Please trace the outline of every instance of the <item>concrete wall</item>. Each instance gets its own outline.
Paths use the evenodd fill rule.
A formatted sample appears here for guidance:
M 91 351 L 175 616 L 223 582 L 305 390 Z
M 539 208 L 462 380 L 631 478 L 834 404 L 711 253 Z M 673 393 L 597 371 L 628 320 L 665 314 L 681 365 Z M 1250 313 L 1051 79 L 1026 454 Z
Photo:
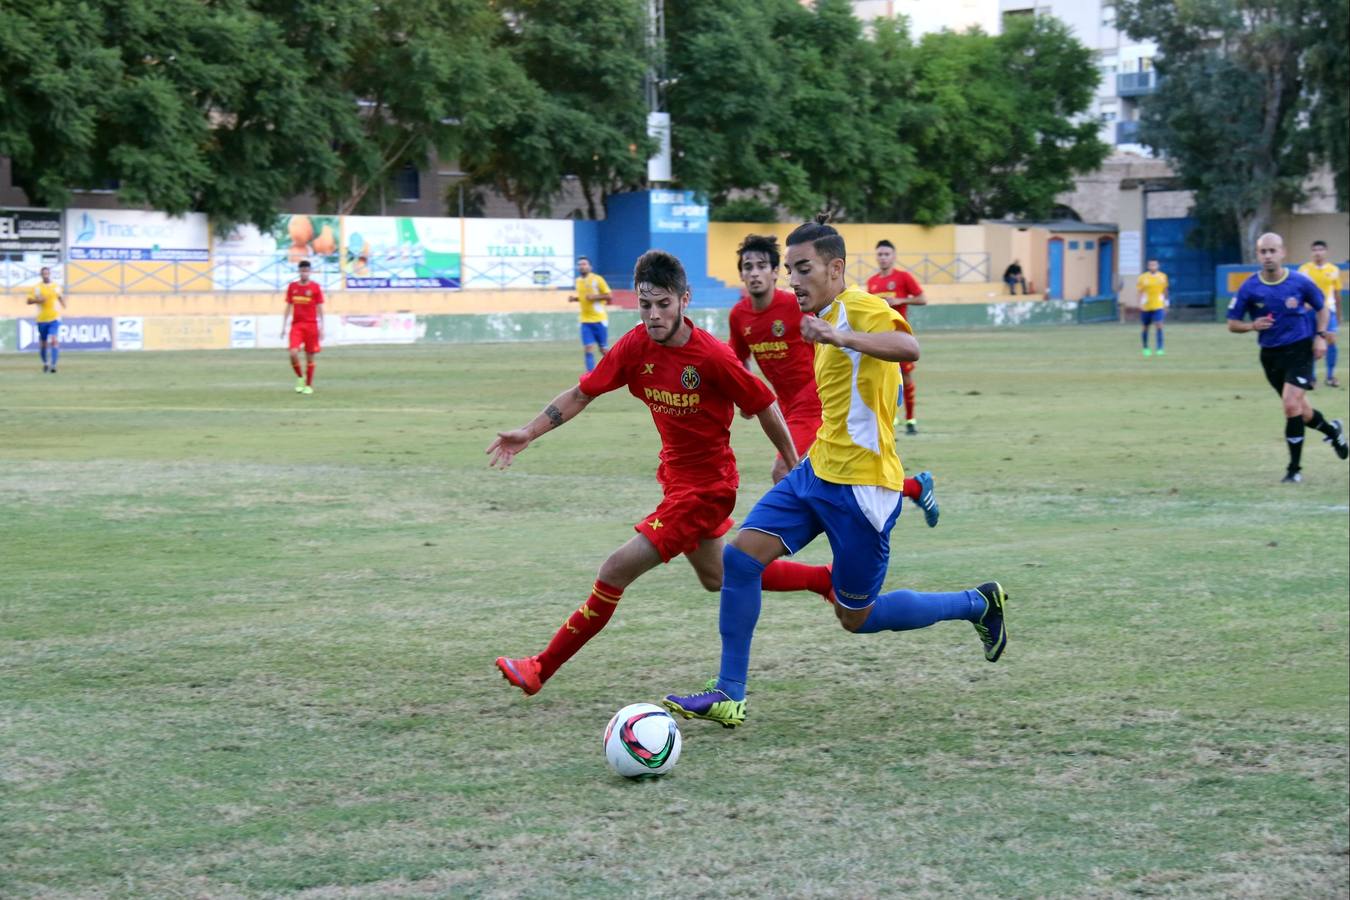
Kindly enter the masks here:
M 1296 266 L 1310 259 L 1310 245 L 1313 240 L 1324 240 L 1328 246 L 1328 259 L 1339 264 L 1350 259 L 1350 214 L 1344 213 L 1327 214 L 1300 215 L 1284 214 L 1276 217 L 1274 230 L 1284 238 L 1288 262 Z
M 843 237 L 849 254 L 871 253 L 879 239 L 889 239 L 901 254 L 921 253 L 948 254 L 956 252 L 956 226 L 947 225 L 928 228 L 916 225 L 890 224 L 840 224 L 835 226 Z M 747 234 L 755 233 L 778 236 L 780 247 L 799 223 L 740 223 L 710 222 L 708 228 L 708 275 L 733 286 L 739 286 L 740 280 L 737 270 L 736 249 Z

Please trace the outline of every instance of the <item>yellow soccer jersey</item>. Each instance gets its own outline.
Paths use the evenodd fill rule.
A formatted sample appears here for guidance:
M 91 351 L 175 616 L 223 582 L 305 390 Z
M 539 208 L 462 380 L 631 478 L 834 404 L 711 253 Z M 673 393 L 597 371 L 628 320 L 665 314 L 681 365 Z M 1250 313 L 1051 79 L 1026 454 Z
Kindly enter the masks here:
M 873 485 L 896 491 L 903 490 L 904 471 L 895 447 L 893 424 L 901 378 L 898 365 L 850 350 L 820 343 L 815 348 L 814 370 L 822 407 L 822 424 L 808 455 L 817 477 L 836 484 Z M 845 291 L 817 315 L 840 331 L 876 333 L 899 329 L 912 333 L 908 323 L 882 299 L 867 293 L 856 285 Z
M 1145 311 L 1155 311 L 1164 308 L 1166 304 L 1164 299 L 1169 287 L 1167 274 L 1161 272 L 1153 273 L 1145 272 L 1138 276 L 1136 285 L 1141 299 L 1141 309 Z
M 607 322 L 606 302 L 595 302 L 590 298 L 610 294 L 610 289 L 604 278 L 597 274 L 593 273 L 586 276 L 577 278 L 575 282 L 575 291 L 580 306 L 579 319 L 581 323 L 602 323 Z
M 41 301 L 36 321 L 42 323 L 54 321 L 60 319 L 60 311 L 58 301 L 61 295 L 59 287 L 51 282 L 34 286 L 31 297 Z
M 1340 268 L 1331 262 L 1318 266 L 1309 261 L 1298 268 L 1298 272 L 1312 280 L 1323 293 L 1328 309 L 1332 312 L 1337 312 L 1337 299 L 1340 288 Z

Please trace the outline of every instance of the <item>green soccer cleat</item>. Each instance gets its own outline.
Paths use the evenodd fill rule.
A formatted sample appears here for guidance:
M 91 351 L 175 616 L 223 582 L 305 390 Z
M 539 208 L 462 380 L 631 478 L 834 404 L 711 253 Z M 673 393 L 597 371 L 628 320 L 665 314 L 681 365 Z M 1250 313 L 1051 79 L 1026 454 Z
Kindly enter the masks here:
M 314 393 L 314 389 L 310 386 L 306 385 L 299 389 L 299 392 L 305 395 L 311 395 Z
M 1142 351 L 1142 357 L 1149 357 L 1153 355 L 1153 351 L 1145 347 Z
M 725 693 L 715 688 L 716 679 L 710 679 L 705 690 L 689 695 L 667 695 L 662 702 L 663 706 L 672 713 L 687 719 L 694 718 L 716 722 L 726 728 L 734 728 L 744 724 L 746 713 L 746 702 L 733 700 Z
M 1160 356 L 1166 355 L 1164 349 L 1160 348 L 1155 351 L 1155 355 Z
M 982 642 L 986 659 L 990 662 L 996 662 L 1005 650 L 1007 637 L 1004 619 L 1005 607 L 1008 595 L 997 581 L 980 584 L 976 589 L 986 599 L 986 609 L 979 619 L 975 620 L 973 624 Z
M 294 389 L 296 393 L 304 393 L 304 389 L 306 386 L 303 377 L 297 377 L 297 381 Z

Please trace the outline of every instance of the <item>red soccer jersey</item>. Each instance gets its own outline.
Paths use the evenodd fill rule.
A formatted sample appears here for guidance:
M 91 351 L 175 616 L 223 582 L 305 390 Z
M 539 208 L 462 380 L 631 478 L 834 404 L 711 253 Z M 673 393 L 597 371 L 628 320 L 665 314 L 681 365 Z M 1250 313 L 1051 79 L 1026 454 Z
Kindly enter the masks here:
M 893 269 L 887 276 L 878 273 L 869 278 L 866 289 L 868 293 L 886 300 L 898 313 L 907 318 L 908 303 L 898 302 L 906 298 L 920 296 L 922 292 L 922 288 L 911 274 L 901 269 Z
M 776 392 L 785 415 L 799 412 L 809 415 L 812 409 L 819 416 L 820 402 L 814 379 L 814 347 L 801 338 L 800 325 L 804 316 L 794 293 L 780 289 L 775 291 L 770 305 L 763 312 L 756 312 L 749 297 L 744 295 L 729 313 L 730 347 L 742 361 L 753 355 L 757 364 Z
M 631 394 L 646 403 L 662 441 L 658 478 L 665 484 L 710 486 L 720 480 L 736 487 L 738 478 L 729 439 L 734 405 L 749 413 L 758 413 L 774 402 L 774 395 L 764 383 L 746 370 L 726 345 L 685 318 L 685 323 L 693 332 L 683 347 L 669 348 L 651 340 L 641 323 L 613 344 L 593 370 L 580 378 L 579 389 L 592 398 L 627 385 Z
M 322 290 L 318 283 L 311 281 L 303 284 L 297 281 L 289 284 L 286 293 L 286 302 L 291 305 L 293 312 L 293 324 L 317 324 L 318 306 L 325 302 Z

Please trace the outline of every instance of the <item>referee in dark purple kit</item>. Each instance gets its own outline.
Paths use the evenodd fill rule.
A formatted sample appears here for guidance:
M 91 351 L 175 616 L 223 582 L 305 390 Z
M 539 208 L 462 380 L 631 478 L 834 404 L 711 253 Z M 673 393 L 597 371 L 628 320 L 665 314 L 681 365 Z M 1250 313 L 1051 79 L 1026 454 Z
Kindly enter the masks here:
M 1344 427 L 1340 420 L 1329 421 L 1309 403 L 1307 392 L 1314 388 L 1314 360 L 1324 357 L 1328 344 L 1335 341 L 1335 334 L 1327 330 L 1329 315 L 1322 292 L 1310 279 L 1283 266 L 1285 251 L 1281 236 L 1267 232 L 1258 239 L 1256 250 L 1261 269 L 1243 283 L 1227 309 L 1228 331 L 1238 333 L 1257 331 L 1261 362 L 1268 382 L 1281 397 L 1286 419 L 1285 434 L 1290 460 L 1283 483 L 1301 483 L 1301 457 L 1306 426 L 1321 432 L 1342 461 L 1350 454 Z M 1315 311 L 1315 316 L 1307 314 L 1308 307 Z

